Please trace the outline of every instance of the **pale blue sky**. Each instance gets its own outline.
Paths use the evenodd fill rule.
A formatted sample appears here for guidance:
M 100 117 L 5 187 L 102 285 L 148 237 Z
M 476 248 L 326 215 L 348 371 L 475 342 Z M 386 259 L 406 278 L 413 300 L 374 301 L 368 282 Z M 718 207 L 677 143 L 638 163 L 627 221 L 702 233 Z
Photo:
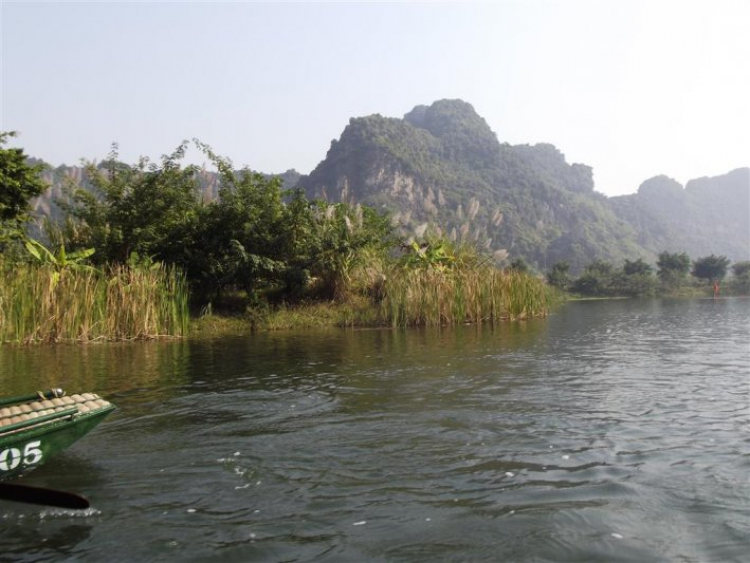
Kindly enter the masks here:
M 142 155 L 156 158 L 173 150 L 182 139 L 197 137 L 237 164 L 272 173 L 294 168 L 307 174 L 324 158 L 332 139 L 338 138 L 350 118 L 374 113 L 399 118 L 415 106 L 444 98 L 460 98 L 471 103 L 504 143 L 554 143 L 570 161 L 593 166 L 597 190 L 610 195 L 635 192 L 643 180 L 662 172 L 683 183 L 692 178 L 720 174 L 750 163 L 750 6 L 747 0 L 521 0 L 490 3 L 329 2 L 325 3 L 239 2 L 1 2 L 2 66 L 0 129 L 21 132 L 15 144 L 55 165 L 105 157 L 112 142 L 119 142 L 121 158 L 130 163 Z M 201 163 L 206 159 L 191 153 L 190 160 Z

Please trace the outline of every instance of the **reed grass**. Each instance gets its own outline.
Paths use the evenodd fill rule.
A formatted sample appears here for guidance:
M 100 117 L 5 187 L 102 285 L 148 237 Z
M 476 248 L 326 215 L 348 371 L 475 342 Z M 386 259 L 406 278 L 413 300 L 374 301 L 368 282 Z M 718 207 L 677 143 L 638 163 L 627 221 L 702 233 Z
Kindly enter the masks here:
M 46 342 L 137 339 L 187 335 L 188 328 L 188 291 L 184 277 L 173 268 L 159 267 L 148 269 L 115 266 L 103 272 L 91 269 L 64 268 L 60 269 L 50 265 L 0 264 L 0 342 Z
M 465 265 L 452 268 L 394 268 L 387 275 L 380 304 L 379 315 L 381 322 L 394 326 L 441 325 L 507 320 L 522 320 L 547 315 L 554 299 L 552 293 L 543 281 L 526 273 L 500 270 L 490 266 Z

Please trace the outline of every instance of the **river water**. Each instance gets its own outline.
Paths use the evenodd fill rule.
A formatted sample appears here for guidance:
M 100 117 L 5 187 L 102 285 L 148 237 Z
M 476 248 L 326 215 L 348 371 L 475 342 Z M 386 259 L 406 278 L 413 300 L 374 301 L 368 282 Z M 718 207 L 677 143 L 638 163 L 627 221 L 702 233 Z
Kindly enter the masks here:
M 592 301 L 568 303 L 546 320 L 495 326 L 469 326 L 446 330 L 335 330 L 202 340 L 78 346 L 0 347 L 0 382 L 5 395 L 54 386 L 101 393 L 120 408 L 91 434 L 22 480 L 29 484 L 82 492 L 92 500 L 92 508 L 81 513 L 0 502 L 0 559 L 15 561 L 624 561 L 747 561 L 750 555 L 750 300 L 744 299 Z

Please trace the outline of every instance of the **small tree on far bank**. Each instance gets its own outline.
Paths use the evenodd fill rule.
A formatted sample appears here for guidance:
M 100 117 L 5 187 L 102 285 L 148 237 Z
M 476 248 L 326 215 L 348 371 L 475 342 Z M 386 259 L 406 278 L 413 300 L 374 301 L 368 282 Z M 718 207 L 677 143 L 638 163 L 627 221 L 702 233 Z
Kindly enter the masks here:
M 640 258 L 634 261 L 625 260 L 622 270 L 614 276 L 611 290 L 615 295 L 638 296 L 643 296 L 654 295 L 656 288 L 656 280 L 653 275 L 653 267 Z
M 570 266 L 568 262 L 564 261 L 560 261 L 553 264 L 552 268 L 547 275 L 547 280 L 548 284 L 562 290 L 567 290 L 569 287 L 571 282 L 569 274 Z
M 732 291 L 739 294 L 744 295 L 750 294 L 750 261 L 741 261 L 733 264 L 732 267 L 733 277 L 731 281 L 732 283 Z
M 716 256 L 712 255 L 695 260 L 693 263 L 692 275 L 697 278 L 709 281 L 714 280 L 722 280 L 726 275 L 730 260 L 724 256 Z
M 603 260 L 595 260 L 588 264 L 581 275 L 572 284 L 571 290 L 576 293 L 589 296 L 604 296 L 610 294 L 614 273 L 614 269 L 611 263 Z
M 670 253 L 665 251 L 658 254 L 657 267 L 657 275 L 664 287 L 677 287 L 684 283 L 690 270 L 691 261 L 687 253 Z
M 639 259 L 632 261 L 626 259 L 623 266 L 623 271 L 626 276 L 641 275 L 649 276 L 653 271 L 653 267 L 641 259 Z
M 744 276 L 750 274 L 750 261 L 742 261 L 732 264 L 732 270 L 735 277 L 739 277 Z

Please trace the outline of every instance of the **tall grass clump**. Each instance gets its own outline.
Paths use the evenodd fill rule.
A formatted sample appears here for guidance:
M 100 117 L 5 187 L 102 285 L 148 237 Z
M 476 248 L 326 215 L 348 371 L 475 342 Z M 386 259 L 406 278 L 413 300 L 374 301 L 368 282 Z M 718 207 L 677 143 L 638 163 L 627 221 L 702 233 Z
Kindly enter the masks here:
M 188 328 L 188 294 L 184 276 L 174 269 L 160 266 L 144 269 L 116 266 L 103 271 L 92 269 L 60 268 L 47 264 L 0 264 L 0 341 L 5 342 L 45 342 L 135 339 L 186 335 Z
M 387 275 L 380 304 L 380 321 L 394 326 L 441 325 L 506 320 L 520 320 L 547 315 L 553 300 L 553 296 L 544 282 L 533 275 L 513 270 L 501 270 L 474 257 L 448 254 L 451 259 L 432 264 L 401 264 L 393 268 Z

